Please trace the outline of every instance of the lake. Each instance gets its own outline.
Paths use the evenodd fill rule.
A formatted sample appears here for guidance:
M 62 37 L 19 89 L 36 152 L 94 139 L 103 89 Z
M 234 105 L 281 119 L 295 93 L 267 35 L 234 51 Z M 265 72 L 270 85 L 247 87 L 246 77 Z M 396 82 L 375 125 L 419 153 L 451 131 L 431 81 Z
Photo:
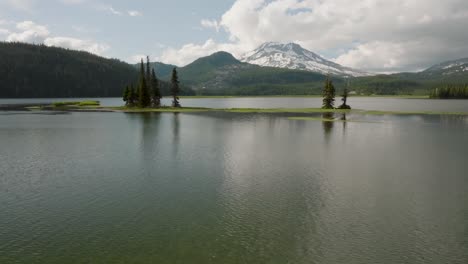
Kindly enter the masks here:
M 200 113 L 187 114 L 158 113 L 138 114 L 110 113 L 58 113 L 0 112 L 0 263 L 333 263 L 342 264 L 359 263 L 468 263 L 468 117 L 436 115 L 347 115 L 348 122 L 332 122 L 292 120 L 293 115 L 279 114 Z M 229 104 L 232 100 L 212 100 L 213 105 Z M 443 111 L 460 111 L 467 108 L 465 103 L 458 108 Z M 317 98 L 293 100 L 299 102 Z

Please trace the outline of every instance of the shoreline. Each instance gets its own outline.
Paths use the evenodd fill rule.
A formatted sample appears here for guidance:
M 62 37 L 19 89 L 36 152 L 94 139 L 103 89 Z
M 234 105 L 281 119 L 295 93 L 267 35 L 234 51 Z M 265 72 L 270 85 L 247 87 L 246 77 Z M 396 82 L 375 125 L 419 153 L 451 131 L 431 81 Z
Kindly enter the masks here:
M 89 106 L 80 106 L 72 105 L 68 106 L 40 105 L 29 104 L 31 105 L 19 105 L 15 107 L 13 105 L 10 111 L 29 111 L 33 112 L 48 111 L 73 112 L 102 112 L 125 113 L 194 113 L 213 112 L 236 113 L 265 114 L 309 114 L 332 113 L 358 114 L 363 115 L 441 115 L 464 116 L 468 116 L 468 112 L 448 112 L 426 111 L 389 111 L 373 110 L 351 109 L 352 110 L 334 109 L 308 108 L 215 108 L 193 107 L 187 107 L 175 108 L 171 107 L 151 108 L 125 107 L 127 106 L 115 107 Z
M 179 98 L 184 99 L 213 99 L 246 98 L 322 98 L 322 95 L 244 95 L 194 95 L 192 96 L 179 96 Z M 427 95 L 350 95 L 349 98 L 387 98 L 410 99 L 432 99 Z M 51 97 L 23 98 L 14 98 L 16 97 L 8 98 L 0 98 L 0 100 L 13 100 L 30 99 L 39 100 L 44 99 L 51 100 L 49 99 L 56 100 L 64 99 L 68 100 L 81 99 L 87 98 L 92 99 L 104 99 L 121 98 L 119 97 L 85 97 Z M 432 100 L 438 100 L 437 98 Z

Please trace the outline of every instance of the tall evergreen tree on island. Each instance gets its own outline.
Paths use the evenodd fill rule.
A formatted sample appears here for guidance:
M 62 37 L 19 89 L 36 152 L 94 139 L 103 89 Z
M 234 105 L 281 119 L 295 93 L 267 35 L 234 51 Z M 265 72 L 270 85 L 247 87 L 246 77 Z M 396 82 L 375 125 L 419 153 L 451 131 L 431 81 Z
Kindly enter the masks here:
M 129 86 L 127 85 L 125 88 L 123 95 L 123 101 L 124 101 L 126 106 L 128 106 L 129 102 L 129 98 L 130 90 Z
M 343 91 L 342 97 L 341 101 L 344 103 L 337 108 L 342 109 L 350 109 L 352 108 L 348 105 L 347 104 L 347 99 L 349 95 L 349 92 L 347 87 L 345 87 L 345 89 Z
M 144 66 L 143 59 L 141 59 L 140 74 L 139 84 L 138 89 L 138 97 L 139 95 L 138 101 L 138 105 L 143 108 L 148 107 L 150 106 L 151 102 L 150 92 L 149 91 L 147 81 L 145 75 L 145 71 Z
M 147 59 L 146 64 L 146 69 L 145 76 L 147 83 L 148 86 L 150 91 L 151 91 L 151 84 L 150 80 L 151 76 L 151 69 L 149 56 L 147 56 L 146 59 Z
M 180 93 L 180 90 L 178 76 L 176 68 L 174 68 L 172 72 L 171 83 L 171 91 L 173 98 L 172 106 L 175 107 L 181 107 L 181 106 L 178 100 L 179 100 L 178 94 Z
M 128 106 L 135 106 L 136 103 L 138 98 L 137 95 L 136 91 L 133 85 L 130 85 L 128 96 L 128 102 L 127 100 Z
M 323 104 L 322 109 L 334 109 L 335 93 L 335 89 L 333 84 L 329 76 L 328 75 L 325 81 L 325 86 L 323 90 Z
M 150 80 L 152 89 L 151 94 L 152 100 L 152 106 L 155 107 L 160 107 L 161 105 L 161 99 L 162 97 L 161 92 L 159 86 L 159 82 L 156 76 L 155 71 L 156 70 L 152 69 L 151 76 Z

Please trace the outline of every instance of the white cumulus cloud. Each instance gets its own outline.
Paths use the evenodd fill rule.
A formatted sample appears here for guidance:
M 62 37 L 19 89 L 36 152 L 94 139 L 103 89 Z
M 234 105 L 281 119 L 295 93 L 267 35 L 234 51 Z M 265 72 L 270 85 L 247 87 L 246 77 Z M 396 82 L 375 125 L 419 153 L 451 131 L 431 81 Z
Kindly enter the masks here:
M 214 53 L 218 51 L 226 51 L 235 54 L 239 54 L 238 45 L 229 43 L 216 43 L 214 40 L 210 39 L 201 45 L 191 44 L 185 44 L 181 49 L 168 48 L 164 50 L 160 58 L 163 62 L 180 66 L 184 66 L 188 64 L 201 57 Z
M 217 31 L 221 30 L 220 29 L 220 26 L 218 22 L 216 20 L 202 19 L 201 22 L 200 22 L 203 27 L 207 28 L 211 28 L 216 30 Z
M 16 27 L 20 32 L 11 33 L 6 40 L 12 42 L 24 42 L 37 43 L 41 43 L 48 37 L 50 33 L 47 27 L 37 24 L 31 21 L 25 21 L 17 24 Z
M 117 15 L 122 15 L 122 12 L 117 10 L 112 7 L 109 7 L 108 9 L 112 14 Z
M 6 35 L 10 34 L 10 31 L 6 29 L 0 28 L 0 35 Z
M 128 12 L 129 16 L 135 17 L 144 15 L 140 12 L 135 10 L 131 10 L 129 11 Z
M 271 41 L 286 42 L 294 42 L 347 66 L 357 67 L 369 71 L 396 71 L 417 70 L 445 60 L 467 57 L 468 51 L 468 35 L 465 30 L 468 23 L 468 1 L 464 0 L 365 0 L 361 1 L 335 0 L 237 0 L 218 20 L 204 20 L 200 23 L 205 27 L 222 29 L 229 34 L 229 41 L 222 43 L 216 43 L 210 39 L 201 44 L 189 43 L 177 49 L 169 48 L 164 52 L 162 58 L 170 62 L 188 63 L 198 55 L 205 56 L 215 51 L 224 50 L 232 52 L 237 56 L 253 49 L 265 42 Z
M 104 44 L 97 43 L 92 41 L 73 38 L 67 37 L 51 37 L 44 40 L 44 44 L 48 46 L 53 46 L 66 48 L 76 50 L 81 50 L 100 55 L 102 54 L 110 48 L 108 45 Z
M 8 30 L 4 30 L 0 29 L 0 35 L 7 34 L 6 41 L 11 42 L 23 42 L 39 44 L 44 44 L 48 46 L 54 46 L 86 51 L 96 54 L 101 55 L 107 51 L 110 47 L 106 44 L 100 43 L 90 40 L 86 40 L 69 37 L 51 35 L 50 31 L 46 26 L 37 24 L 32 21 L 24 21 L 16 24 L 16 32 L 11 32 Z

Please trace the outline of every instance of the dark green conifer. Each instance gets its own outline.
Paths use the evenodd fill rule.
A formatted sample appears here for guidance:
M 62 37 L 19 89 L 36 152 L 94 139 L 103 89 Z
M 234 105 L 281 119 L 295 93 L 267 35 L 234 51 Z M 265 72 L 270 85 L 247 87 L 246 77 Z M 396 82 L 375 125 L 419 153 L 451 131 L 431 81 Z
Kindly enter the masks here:
M 152 69 L 151 77 L 152 97 L 152 103 L 153 107 L 160 107 L 161 105 L 161 99 L 162 97 L 161 92 L 159 86 L 159 82 L 156 76 L 155 71 L 156 70 Z
M 468 85 L 454 84 L 456 85 L 451 84 L 453 85 L 445 85 L 447 86 L 441 88 L 437 88 L 431 91 L 430 96 L 430 98 L 445 99 L 468 99 Z
M 343 103 L 339 107 L 339 109 L 350 109 L 352 108 L 348 105 L 347 104 L 347 99 L 349 95 L 349 93 L 347 87 L 345 87 L 344 91 L 343 89 L 342 99 L 341 99 Z
M 144 66 L 143 59 L 141 60 L 140 73 L 140 77 L 138 87 L 138 103 L 139 107 L 146 108 L 144 107 L 149 107 L 151 103 L 151 98 L 147 82 L 145 75 L 145 71 Z
M 148 85 L 150 86 L 151 84 L 151 82 L 149 81 L 151 77 L 151 69 L 149 56 L 147 56 L 146 67 L 145 77 Z M 151 91 L 151 86 L 150 89 Z
M 325 86 L 323 90 L 323 104 L 322 108 L 325 109 L 334 109 L 335 93 L 335 89 L 333 84 L 329 76 L 328 75 L 325 81 Z
M 128 105 L 129 106 L 134 106 L 135 104 L 137 99 L 134 87 L 132 86 L 134 85 L 130 85 L 128 96 L 127 106 Z
M 125 105 L 128 105 L 129 97 L 130 89 L 128 85 L 125 88 L 123 95 L 123 100 L 125 103 Z
M 171 91 L 173 98 L 172 106 L 175 107 L 181 107 L 179 100 L 178 94 L 180 93 L 180 90 L 178 76 L 176 68 L 174 68 L 172 72 L 171 83 Z

